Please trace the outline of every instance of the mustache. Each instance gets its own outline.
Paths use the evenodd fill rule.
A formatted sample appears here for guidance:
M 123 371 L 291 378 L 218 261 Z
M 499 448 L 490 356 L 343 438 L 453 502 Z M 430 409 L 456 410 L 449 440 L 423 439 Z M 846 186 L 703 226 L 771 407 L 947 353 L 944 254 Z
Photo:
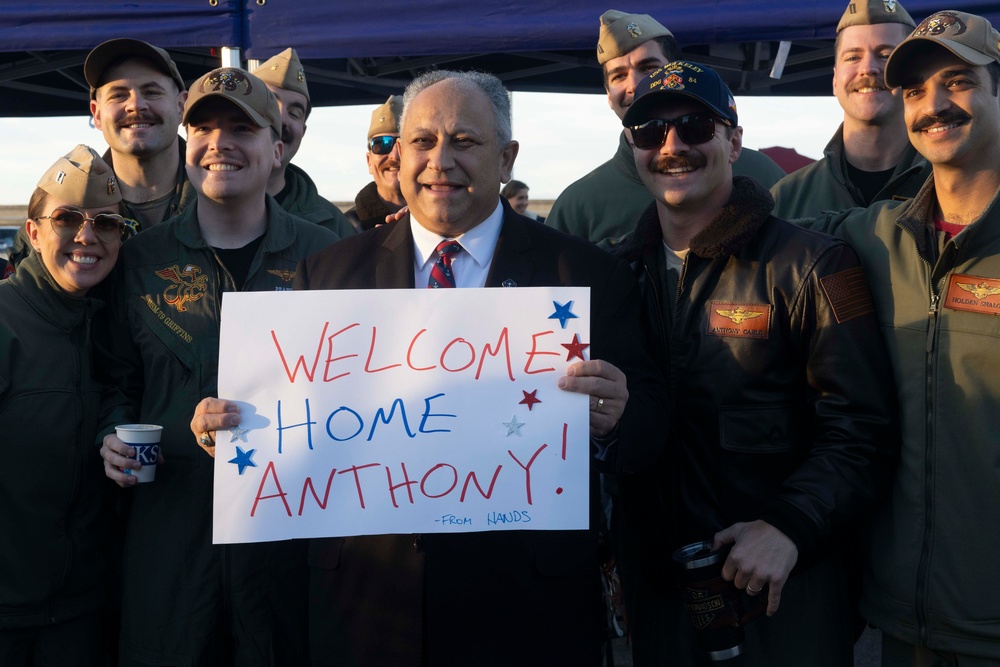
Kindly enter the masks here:
M 399 160 L 389 159 L 382 163 L 380 169 L 385 170 L 390 168 L 394 168 L 398 170 L 400 167 Z
M 138 123 L 144 123 L 163 124 L 163 119 L 158 114 L 146 112 L 148 113 L 129 113 L 119 119 L 115 122 L 115 126 L 118 130 L 125 126 Z
M 951 109 L 940 112 L 938 115 L 929 116 L 925 116 L 913 123 L 911 127 L 911 132 L 920 132 L 936 124 L 948 124 L 956 122 L 964 122 L 970 120 L 971 116 L 966 112 L 960 109 Z
M 674 156 L 660 156 L 650 161 L 648 167 L 651 173 L 668 173 L 672 170 L 683 168 L 698 168 L 704 166 L 706 161 L 704 157 L 696 155 L 686 154 Z
M 851 92 L 856 92 L 861 89 L 866 88 L 873 88 L 877 90 L 884 91 L 889 90 L 882 79 L 869 76 L 861 79 L 851 87 Z

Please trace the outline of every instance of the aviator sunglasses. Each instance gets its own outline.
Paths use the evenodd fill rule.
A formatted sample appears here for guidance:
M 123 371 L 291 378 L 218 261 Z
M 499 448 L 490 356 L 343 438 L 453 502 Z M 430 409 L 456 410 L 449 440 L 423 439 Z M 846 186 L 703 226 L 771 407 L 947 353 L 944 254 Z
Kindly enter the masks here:
M 380 155 L 385 155 L 391 152 L 397 140 L 397 137 L 386 135 L 382 135 L 371 138 L 368 143 L 369 149 L 373 154 Z
M 50 219 L 53 230 L 64 239 L 74 238 L 88 221 L 92 223 L 95 234 L 101 241 L 108 243 L 124 239 L 125 220 L 121 215 L 108 213 L 98 214 L 92 218 L 86 216 L 80 211 L 65 209 L 57 209 L 47 216 L 38 216 L 37 220 Z
M 700 112 L 687 114 L 673 119 L 654 119 L 630 128 L 634 145 L 638 149 L 657 149 L 665 142 L 669 126 L 674 126 L 681 141 L 690 146 L 703 144 L 713 139 L 716 131 L 716 121 L 727 123 L 714 115 Z

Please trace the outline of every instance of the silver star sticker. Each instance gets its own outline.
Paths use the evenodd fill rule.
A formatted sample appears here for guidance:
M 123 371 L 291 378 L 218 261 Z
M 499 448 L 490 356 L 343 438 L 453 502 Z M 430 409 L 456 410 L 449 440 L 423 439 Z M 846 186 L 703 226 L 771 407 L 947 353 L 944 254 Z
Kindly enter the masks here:
M 515 414 L 509 422 L 501 422 L 507 429 L 506 437 L 515 434 L 520 437 L 521 435 L 520 428 L 526 424 L 523 423 L 519 423 Z
M 234 428 L 230 430 L 232 434 L 231 443 L 239 441 L 247 442 L 247 434 L 251 429 Z

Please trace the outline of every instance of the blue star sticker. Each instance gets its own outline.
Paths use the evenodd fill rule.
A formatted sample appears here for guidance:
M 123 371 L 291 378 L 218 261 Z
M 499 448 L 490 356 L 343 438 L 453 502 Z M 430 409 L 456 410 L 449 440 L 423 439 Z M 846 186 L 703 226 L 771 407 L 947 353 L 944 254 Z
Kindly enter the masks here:
M 230 431 L 232 435 L 230 443 L 240 441 L 247 442 L 247 433 L 249 433 L 250 429 L 242 429 L 237 427 L 233 427 Z
M 557 302 L 553 301 L 556 311 L 547 318 L 550 319 L 559 319 L 562 328 L 565 330 L 568 318 L 569 319 L 577 318 L 578 316 L 572 313 L 571 310 L 574 302 L 572 300 L 565 304 L 560 304 Z
M 247 467 L 257 467 L 255 463 L 252 461 L 252 457 L 256 450 L 251 448 L 249 451 L 245 451 L 240 447 L 236 446 L 237 456 L 227 462 L 239 465 L 239 475 L 242 475 Z

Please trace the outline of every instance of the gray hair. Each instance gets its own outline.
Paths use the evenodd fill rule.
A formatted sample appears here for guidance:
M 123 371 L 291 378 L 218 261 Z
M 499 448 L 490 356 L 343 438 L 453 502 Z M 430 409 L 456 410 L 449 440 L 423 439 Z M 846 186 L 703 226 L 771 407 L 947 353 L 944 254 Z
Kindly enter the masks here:
M 489 101 L 493 112 L 497 141 L 500 148 L 506 147 L 512 139 L 511 107 L 509 94 L 498 77 L 488 73 L 471 71 L 434 70 L 425 73 L 414 79 L 406 88 L 403 95 L 403 110 L 400 122 L 400 133 L 406 124 L 407 113 L 411 102 L 420 92 L 437 83 L 450 79 L 458 79 L 474 85 L 484 93 Z

